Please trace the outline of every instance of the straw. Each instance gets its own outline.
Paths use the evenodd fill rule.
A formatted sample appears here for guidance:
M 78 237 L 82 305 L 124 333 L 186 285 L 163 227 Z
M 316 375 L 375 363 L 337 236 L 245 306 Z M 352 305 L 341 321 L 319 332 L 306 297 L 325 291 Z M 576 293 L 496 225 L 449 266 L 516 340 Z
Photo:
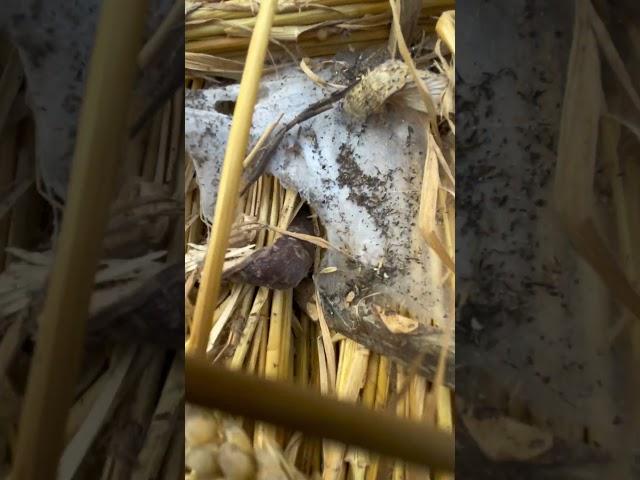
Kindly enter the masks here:
M 374 411 L 338 400 L 322 397 L 316 393 L 287 383 L 270 381 L 208 365 L 206 361 L 187 354 L 185 372 L 187 401 L 203 406 L 288 427 L 318 437 L 331 439 L 350 445 L 362 447 L 381 454 L 404 459 L 409 462 L 453 472 L 454 460 L 454 443 L 451 435 L 418 423 L 399 419 L 392 415 Z
M 269 33 L 277 2 L 273 0 L 266 0 L 261 5 L 248 53 L 228 141 L 220 182 L 212 231 L 202 276 L 200 289 L 194 312 L 192 331 L 187 347 L 190 351 L 204 356 L 212 320 L 219 291 L 225 251 L 235 211 L 248 138 L 254 107 L 268 43 Z

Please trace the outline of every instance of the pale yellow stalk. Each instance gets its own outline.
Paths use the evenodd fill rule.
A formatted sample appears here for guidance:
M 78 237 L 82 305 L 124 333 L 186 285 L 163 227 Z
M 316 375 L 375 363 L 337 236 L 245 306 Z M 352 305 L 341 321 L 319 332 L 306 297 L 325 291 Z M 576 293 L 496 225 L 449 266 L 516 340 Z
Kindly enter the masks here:
M 346 339 L 341 341 L 339 368 L 336 387 L 336 394 L 339 399 L 350 402 L 355 402 L 366 380 L 369 352 L 366 348 L 352 340 Z M 324 463 L 323 480 L 338 480 L 342 478 L 344 466 L 344 458 L 347 446 L 333 442 L 324 442 Z
M 254 337 L 254 335 L 260 319 L 260 314 L 269 296 L 269 290 L 264 287 L 260 287 L 253 300 L 246 324 L 241 335 L 241 337 L 235 350 L 232 358 L 229 367 L 233 369 L 241 369 L 248 351 Z
M 390 363 L 388 357 L 381 356 L 379 362 L 375 396 L 374 409 L 379 410 L 385 409 L 387 402 L 389 389 L 390 371 Z M 380 459 L 377 455 L 373 455 L 371 459 L 371 463 L 366 473 L 366 480 L 377 480 L 380 464 Z
M 247 62 L 240 85 L 239 92 L 224 159 L 214 217 L 214 221 L 203 271 L 199 293 L 194 312 L 193 327 L 188 345 L 188 352 L 200 355 L 204 355 L 219 290 L 226 246 L 235 213 L 240 181 L 251 123 L 268 42 L 269 33 L 277 4 L 276 0 L 264 0 L 261 4 L 250 46 L 247 55 Z

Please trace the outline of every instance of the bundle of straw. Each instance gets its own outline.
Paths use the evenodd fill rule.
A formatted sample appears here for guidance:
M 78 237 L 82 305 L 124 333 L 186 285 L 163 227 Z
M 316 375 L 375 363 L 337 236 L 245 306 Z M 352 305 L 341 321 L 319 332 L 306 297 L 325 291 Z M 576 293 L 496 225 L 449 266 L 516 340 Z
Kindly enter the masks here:
M 331 55 L 342 49 L 360 50 L 384 44 L 388 40 L 391 22 L 391 11 L 388 1 L 321 0 L 320 2 L 279 1 L 270 36 L 270 57 L 271 61 L 294 60 L 297 64 L 301 58 Z M 194 76 L 198 74 L 219 75 L 226 71 L 237 72 L 244 60 L 251 33 L 255 24 L 257 5 L 254 1 L 231 0 L 217 3 L 187 3 L 185 62 L 188 74 Z M 436 18 L 444 11 L 453 8 L 455 2 L 451 0 L 419 0 L 421 4 L 418 26 L 423 35 L 434 32 Z

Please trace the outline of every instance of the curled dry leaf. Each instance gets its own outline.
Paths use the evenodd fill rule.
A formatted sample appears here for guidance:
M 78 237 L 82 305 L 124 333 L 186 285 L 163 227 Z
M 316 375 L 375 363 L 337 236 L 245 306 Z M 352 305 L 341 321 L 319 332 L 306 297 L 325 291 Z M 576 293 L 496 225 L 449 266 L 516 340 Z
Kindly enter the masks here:
M 346 96 L 344 102 L 345 111 L 355 118 L 362 119 L 366 119 L 369 115 L 380 112 L 382 107 L 389 97 L 403 88 L 409 79 L 407 66 L 403 62 L 395 60 L 390 60 L 380 65 L 367 74 L 362 79 Z
M 397 334 L 405 334 L 410 333 L 416 330 L 419 324 L 417 321 L 392 311 L 386 311 L 381 307 L 374 304 L 373 306 L 374 310 L 390 332 Z
M 380 112 L 383 106 L 390 97 L 413 83 L 408 65 L 399 60 L 388 60 L 369 72 L 346 96 L 344 102 L 344 110 L 356 119 L 365 119 L 370 115 Z M 428 91 L 434 102 L 438 105 L 448 83 L 446 76 L 425 72 L 419 72 L 426 84 Z
M 455 10 L 450 10 L 442 13 L 439 18 L 436 24 L 436 31 L 439 37 L 443 40 L 450 52 L 455 53 Z
M 311 59 L 307 58 L 303 58 L 299 65 L 300 68 L 309 78 L 312 81 L 316 84 L 322 87 L 345 88 L 345 86 L 329 82 L 325 80 L 313 71 L 309 65 Z

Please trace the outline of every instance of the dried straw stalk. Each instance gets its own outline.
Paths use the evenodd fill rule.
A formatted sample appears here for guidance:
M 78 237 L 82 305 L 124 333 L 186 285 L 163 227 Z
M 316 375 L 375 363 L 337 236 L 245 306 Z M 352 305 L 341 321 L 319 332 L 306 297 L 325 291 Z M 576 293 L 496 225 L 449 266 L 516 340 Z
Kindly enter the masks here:
M 200 8 L 188 14 L 188 20 L 194 23 L 194 24 L 217 20 L 225 20 L 250 17 L 255 15 L 259 5 L 258 1 L 231 0 L 223 2 L 200 4 Z M 294 12 L 312 9 L 323 8 L 331 10 L 329 7 L 334 7 L 346 5 L 375 3 L 380 0 L 362 0 L 358 1 L 350 0 L 320 0 L 316 2 L 309 2 L 297 0 L 286 0 L 278 2 L 277 13 Z M 452 0 L 421 0 L 421 4 L 423 8 L 432 8 L 441 10 L 454 7 L 455 2 Z M 188 1 L 187 4 L 200 3 L 196 2 Z
M 281 56 L 285 61 L 292 59 L 299 61 L 299 55 L 310 57 L 330 55 L 347 46 L 355 50 L 383 44 L 390 36 L 388 27 L 391 19 L 389 4 L 385 2 L 365 1 L 326 0 L 318 3 L 279 2 L 270 37 L 270 54 Z M 247 37 L 251 32 L 256 21 L 253 5 L 245 2 L 225 2 L 221 4 L 206 4 L 186 18 L 186 54 L 195 53 L 217 55 L 210 61 L 218 65 L 216 69 L 221 75 L 237 74 L 237 66 L 222 67 L 223 60 L 245 62 L 243 57 L 248 43 Z M 446 10 L 454 7 L 454 2 L 450 0 L 411 0 L 419 13 L 410 15 L 412 24 L 416 24 L 412 31 L 428 32 L 434 30 L 435 25 L 432 19 Z
M 206 361 L 187 354 L 185 371 L 187 400 L 199 405 L 288 427 L 317 437 L 333 439 L 349 445 L 353 445 L 396 458 L 401 458 L 413 463 L 453 471 L 454 461 L 454 446 L 452 436 L 422 424 L 399 419 L 392 415 L 373 411 L 335 399 L 324 398 L 309 390 L 285 383 L 260 379 L 254 376 L 233 372 L 217 367 L 211 367 Z
M 96 41 L 88 76 L 87 89 L 80 122 L 66 209 L 39 330 L 34 358 L 21 417 L 16 457 L 11 478 L 23 480 L 48 478 L 56 470 L 63 443 L 65 427 L 81 357 L 87 312 L 108 215 L 108 210 L 126 132 L 128 109 L 137 70 L 136 59 L 141 43 L 147 2 L 130 2 L 126 0 L 109 0 L 104 3 L 97 31 Z
M 269 33 L 276 6 L 276 0 L 267 0 L 262 3 L 247 56 L 247 61 L 240 86 L 238 99 L 230 132 L 221 176 L 213 226 L 199 292 L 195 308 L 191 334 L 187 347 L 190 352 L 204 355 L 206 348 L 216 303 L 219 292 L 225 251 L 235 211 L 251 121 L 267 48 Z

